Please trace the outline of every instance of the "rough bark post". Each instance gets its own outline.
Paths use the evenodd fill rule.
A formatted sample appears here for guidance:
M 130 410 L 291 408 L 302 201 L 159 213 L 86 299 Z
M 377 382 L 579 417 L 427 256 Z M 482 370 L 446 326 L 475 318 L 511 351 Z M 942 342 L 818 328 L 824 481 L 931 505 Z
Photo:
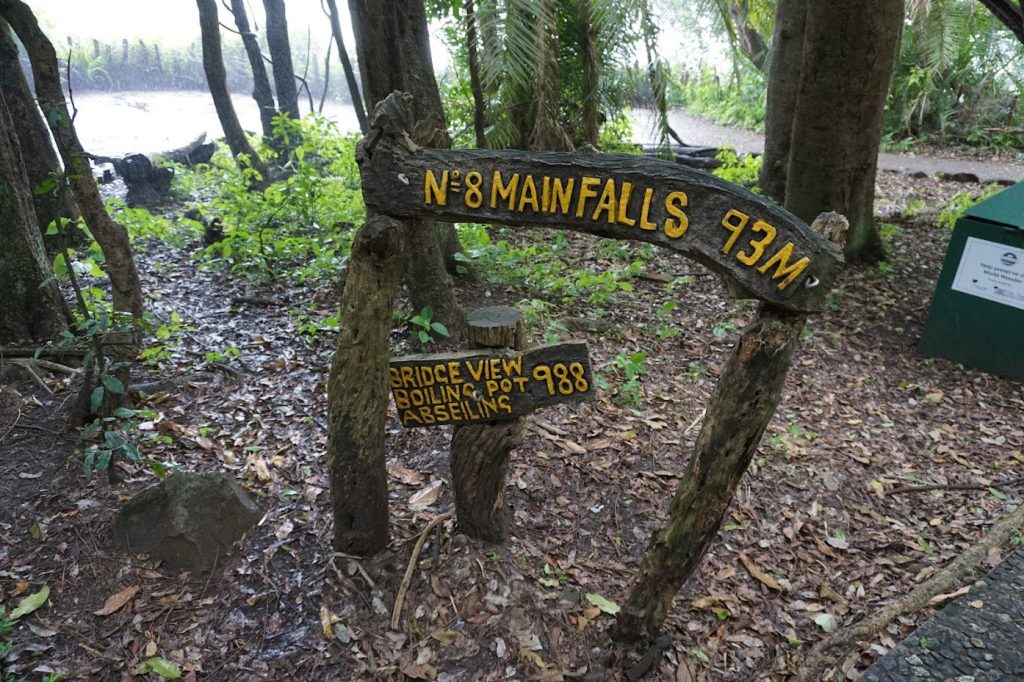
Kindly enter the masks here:
M 804 28 L 806 16 L 806 0 L 779 0 L 771 48 L 771 59 L 768 69 L 768 80 L 765 131 L 765 149 L 762 166 L 759 176 L 759 184 L 765 194 L 780 203 L 784 201 L 793 120 L 797 99 L 804 41 Z
M 8 24 L 0 18 L 0 90 L 4 93 L 11 118 L 18 123 L 15 128 L 20 145 L 25 170 L 32 193 L 35 212 L 40 229 L 44 234 L 49 224 L 62 218 L 74 221 L 80 217 L 55 149 L 52 144 L 47 124 L 41 115 L 22 69 L 17 47 L 12 38 Z
M 277 112 L 272 89 L 257 36 L 250 28 L 244 0 L 231 0 L 231 10 L 234 15 L 235 23 L 243 42 L 253 75 L 254 86 L 252 95 L 259 108 L 261 124 L 264 136 L 269 140 L 273 134 L 273 127 L 272 120 Z
M 478 49 L 477 25 L 478 21 L 474 0 L 466 0 L 464 9 L 465 13 L 466 39 L 467 53 L 471 92 L 473 97 L 474 105 L 473 121 L 476 144 L 477 148 L 482 149 L 487 147 L 485 128 L 485 121 L 486 111 L 480 74 L 480 67 Z
M 425 147 L 450 149 L 451 143 L 430 54 L 428 25 L 422 0 L 348 0 L 366 101 L 375 105 L 396 89 L 411 94 L 408 132 L 416 143 Z M 423 236 L 409 245 L 407 278 L 411 303 L 416 312 L 427 306 L 432 307 L 434 319 L 443 323 L 456 339 L 461 337 L 465 329 L 465 315 L 455 296 L 448 273 L 455 273 L 458 263 L 454 255 L 462 250 L 452 224 L 419 220 L 416 233 Z M 438 239 L 425 238 L 436 231 Z
M 877 162 L 885 101 L 900 41 L 905 6 L 901 0 L 872 0 L 859 3 L 808 3 L 799 100 L 792 123 L 793 133 L 784 206 L 805 221 L 824 210 L 839 211 L 848 217 L 850 225 L 845 254 L 850 261 L 875 262 L 884 258 L 884 250 L 874 219 L 873 208 Z
M 705 418 L 686 472 L 671 503 L 668 523 L 653 535 L 612 632 L 613 639 L 629 642 L 656 636 L 678 591 L 696 570 L 715 537 L 741 478 L 746 469 L 777 406 L 800 333 L 806 320 L 806 314 L 789 312 L 763 304 L 755 320 L 745 329 L 723 371 L 707 406 Z M 811 225 L 815 232 L 840 246 L 845 236 L 846 220 L 837 214 L 823 214 Z
M 451 450 L 451 466 L 458 529 L 469 536 L 493 543 L 503 542 L 507 537 L 510 524 L 510 514 L 505 502 L 506 472 L 511 451 L 521 444 L 526 424 L 524 417 L 484 424 L 457 425 L 453 430 Z M 514 307 L 489 307 L 474 311 L 468 317 L 468 335 L 471 348 L 507 348 L 523 350 L 525 334 L 522 318 Z
M 327 3 L 333 36 L 339 53 L 339 59 L 343 68 L 353 107 L 355 111 L 361 133 L 364 135 L 369 131 L 366 110 L 344 41 L 340 25 L 340 17 L 337 7 L 336 0 L 327 0 Z
M 284 0 L 264 0 L 266 19 L 266 36 L 271 58 L 278 104 L 282 112 L 287 112 L 293 119 L 299 119 L 298 94 L 291 54 Z
M 359 555 L 370 555 L 387 547 L 389 539 L 389 527 L 384 430 L 389 398 L 388 389 L 389 336 L 393 303 L 401 278 L 405 223 L 389 217 L 374 214 L 356 234 L 341 302 L 341 327 L 332 364 L 328 390 L 329 434 L 327 454 L 334 522 L 334 546 L 338 551 Z
M 89 229 L 100 246 L 106 259 L 106 269 L 111 281 L 113 308 L 118 311 L 128 313 L 135 319 L 140 319 L 143 311 L 141 286 L 131 247 L 126 230 L 108 215 L 92 175 L 87 156 L 78 138 L 62 91 L 55 50 L 43 32 L 30 8 L 20 0 L 0 0 L 0 15 L 12 26 L 28 53 L 35 81 L 37 99 L 56 142 L 76 200 Z
M 39 341 L 55 338 L 66 326 L 60 295 L 43 248 L 41 235 L 30 198 L 32 196 L 22 162 L 18 139 L 14 131 L 14 122 L 6 104 L 5 92 L 0 89 L 0 245 L 0 287 L 5 292 L 0 302 L 0 342 L 5 344 L 18 341 Z
M 233 156 L 237 159 L 244 154 L 253 169 L 261 175 L 261 183 L 269 182 L 269 174 L 267 168 L 249 142 L 235 112 L 227 85 L 221 42 L 216 0 L 196 0 L 199 13 L 202 42 L 203 65 L 211 95 L 228 144 Z

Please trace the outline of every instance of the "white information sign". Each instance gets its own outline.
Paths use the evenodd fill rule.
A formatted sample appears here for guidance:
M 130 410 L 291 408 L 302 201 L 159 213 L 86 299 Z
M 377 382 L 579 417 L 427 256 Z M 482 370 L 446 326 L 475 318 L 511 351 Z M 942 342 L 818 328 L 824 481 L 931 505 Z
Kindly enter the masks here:
M 968 237 L 952 286 L 953 290 L 1024 310 L 1024 249 L 1017 248 L 973 237 Z

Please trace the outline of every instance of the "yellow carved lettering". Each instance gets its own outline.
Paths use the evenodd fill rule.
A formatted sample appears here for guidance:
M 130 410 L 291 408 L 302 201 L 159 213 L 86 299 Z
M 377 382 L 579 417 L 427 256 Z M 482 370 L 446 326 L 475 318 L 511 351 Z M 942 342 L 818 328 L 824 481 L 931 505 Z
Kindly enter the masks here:
M 740 262 L 748 266 L 753 266 L 762 256 L 766 247 L 773 241 L 777 233 L 775 227 L 763 221 L 759 220 L 754 222 L 751 228 L 753 232 L 761 232 L 765 233 L 765 237 L 757 241 L 752 240 L 748 243 L 753 252 L 749 255 L 742 251 L 737 252 L 736 257 Z
M 507 208 L 514 211 L 516 194 L 520 176 L 518 173 L 514 173 L 507 185 L 504 182 L 500 171 L 494 171 L 491 188 L 490 205 L 491 208 L 497 208 L 499 197 L 507 202 Z
M 616 189 L 614 179 L 608 179 L 605 184 L 597 205 L 591 217 L 592 220 L 597 221 L 602 212 L 607 212 L 607 222 L 611 224 L 615 223 L 616 209 Z
M 722 220 L 722 226 L 731 231 L 732 233 L 730 237 L 726 242 L 722 250 L 723 254 L 729 254 L 749 220 L 748 215 L 731 208 Z
M 581 181 L 580 189 L 577 206 L 575 214 L 577 218 L 582 218 L 584 214 L 586 200 L 597 196 L 597 192 L 595 188 L 600 184 L 600 179 L 594 177 L 584 176 Z
M 424 178 L 424 190 L 425 204 L 428 205 L 435 203 L 440 206 L 446 206 L 446 197 L 448 186 L 449 171 L 446 170 L 442 172 L 440 185 L 433 170 L 427 169 Z
M 524 180 L 517 210 L 521 213 L 526 205 L 530 205 L 534 212 L 538 212 L 540 208 L 537 195 L 537 191 L 532 175 L 527 175 Z
M 649 221 L 649 215 L 651 203 L 654 195 L 654 188 L 646 188 L 641 213 L 639 227 L 642 229 L 652 231 L 657 229 L 657 225 Z
M 575 184 L 575 179 L 567 179 L 564 184 L 561 178 L 554 178 L 552 182 L 552 195 L 551 204 L 549 209 L 551 213 L 558 212 L 564 215 L 568 215 L 571 202 L 571 198 Z
M 765 273 L 775 264 L 776 269 L 771 280 L 786 278 L 776 286 L 780 290 L 784 290 L 810 263 L 809 257 L 803 257 L 790 266 L 789 260 L 793 252 L 793 244 L 788 242 L 757 270 L 761 273 Z
M 619 224 L 631 227 L 636 224 L 636 220 L 627 216 L 627 210 L 633 185 L 629 182 L 623 182 L 620 195 L 618 202 L 618 212 L 615 221 Z
M 683 210 L 688 204 L 688 198 L 685 192 L 679 191 L 675 191 L 668 194 L 665 200 L 665 210 L 671 217 L 665 219 L 663 230 L 666 236 L 671 239 L 676 239 L 682 237 L 686 232 L 688 228 L 688 218 Z

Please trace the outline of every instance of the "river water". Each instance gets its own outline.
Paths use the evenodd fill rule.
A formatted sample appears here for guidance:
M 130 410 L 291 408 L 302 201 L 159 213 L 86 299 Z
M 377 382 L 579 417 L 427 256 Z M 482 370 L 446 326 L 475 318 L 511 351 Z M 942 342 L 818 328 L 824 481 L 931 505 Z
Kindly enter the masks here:
M 78 110 L 74 123 L 86 150 L 97 155 L 118 156 L 133 152 L 156 153 L 181 147 L 205 132 L 209 138 L 222 137 L 222 131 L 209 93 L 197 91 L 151 92 L 132 92 L 75 94 L 75 104 Z M 994 181 L 1015 182 L 1024 178 L 1024 164 L 1003 160 L 975 160 L 925 157 L 902 154 L 879 154 L 879 168 L 904 172 L 945 173 L 970 173 L 983 182 Z M 670 123 L 685 142 L 699 146 L 731 146 L 740 153 L 762 153 L 764 136 L 754 132 L 717 125 L 677 109 L 670 112 Z M 260 131 L 258 108 L 249 95 L 235 94 L 232 99 L 243 127 L 251 131 Z M 633 142 L 650 143 L 656 138 L 651 111 L 634 110 L 629 113 L 633 124 Z M 358 131 L 357 119 L 351 105 L 326 102 L 323 113 L 336 122 L 342 131 Z
M 165 151 L 183 146 L 205 131 L 210 139 L 223 136 L 210 93 L 195 91 L 176 91 L 170 92 L 128 91 L 112 93 L 101 92 L 76 94 L 74 100 L 78 111 L 75 121 L 76 129 L 87 151 L 104 156 L 119 156 L 132 152 L 151 153 Z M 756 134 L 743 135 L 744 131 L 732 131 L 678 111 L 672 111 L 671 123 L 684 140 L 692 144 L 718 146 L 730 143 L 742 152 L 759 151 Z M 234 94 L 233 103 L 243 127 L 251 131 L 260 131 L 259 111 L 253 99 L 245 94 Z M 357 131 L 359 126 L 351 105 L 326 101 L 323 114 L 336 122 L 343 132 Z M 630 113 L 634 126 L 634 141 L 642 144 L 656 139 L 651 113 L 639 110 Z M 738 134 L 743 138 L 738 145 L 735 139 Z

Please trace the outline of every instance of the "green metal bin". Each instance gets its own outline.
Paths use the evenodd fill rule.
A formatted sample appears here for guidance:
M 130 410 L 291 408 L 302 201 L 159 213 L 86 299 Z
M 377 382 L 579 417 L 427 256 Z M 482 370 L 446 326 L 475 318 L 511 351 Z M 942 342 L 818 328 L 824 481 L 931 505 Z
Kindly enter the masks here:
M 1024 382 L 1024 181 L 1008 188 L 967 210 L 957 221 L 932 301 L 920 348 L 924 355 L 946 358 L 970 367 Z

